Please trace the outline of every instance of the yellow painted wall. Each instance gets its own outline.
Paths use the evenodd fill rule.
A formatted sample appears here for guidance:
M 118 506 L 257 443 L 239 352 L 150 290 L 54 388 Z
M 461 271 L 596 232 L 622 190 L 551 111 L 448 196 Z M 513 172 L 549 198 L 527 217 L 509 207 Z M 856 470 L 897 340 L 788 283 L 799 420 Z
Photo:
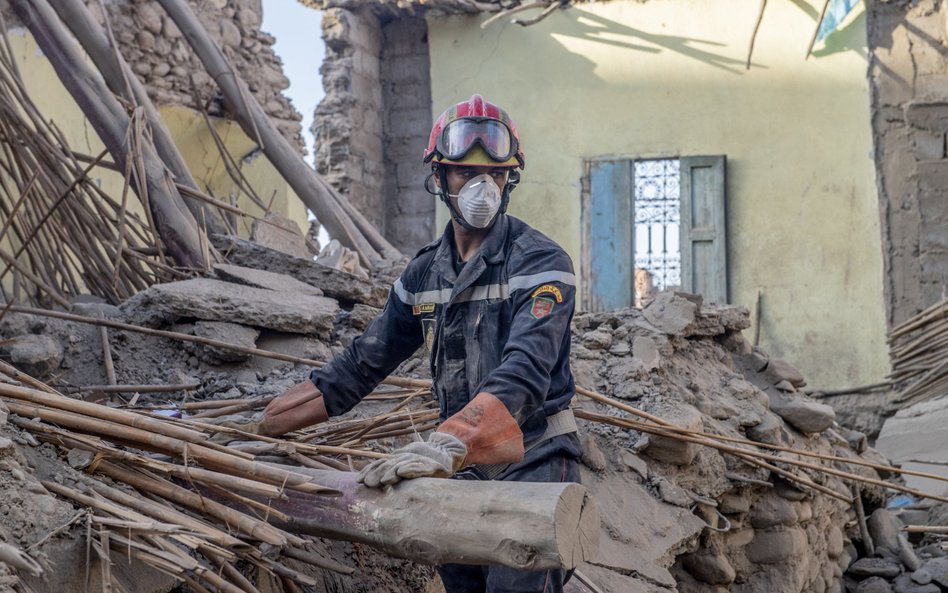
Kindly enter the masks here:
M 32 37 L 25 29 L 17 28 L 8 35 L 28 92 L 42 115 L 58 125 L 73 151 L 97 156 L 105 148 L 78 106 L 60 82 L 48 60 L 44 57 Z M 160 112 L 198 184 L 217 198 L 230 201 L 229 196 L 237 194 L 236 185 L 227 174 L 222 159 L 200 114 L 191 109 L 179 106 L 163 106 Z M 255 145 L 234 122 L 212 117 L 212 122 L 228 150 L 241 165 L 241 169 L 265 204 L 272 202 L 271 211 L 282 214 L 297 222 L 304 233 L 308 226 L 306 208 L 260 151 L 251 153 Z M 97 167 L 92 173 L 104 190 L 117 198 L 121 195 L 123 180 L 120 174 Z M 235 204 L 250 214 L 261 215 L 264 211 L 256 206 L 242 193 Z M 237 230 L 244 236 L 249 236 L 252 219 L 240 217 Z M 142 213 L 139 201 L 134 196 L 128 201 L 134 212 Z M 4 286 L 10 288 L 10 276 L 4 279 Z
M 762 348 L 801 367 L 812 385 L 828 388 L 876 382 L 888 372 L 882 285 L 881 243 L 871 137 L 865 23 L 861 8 L 808 61 L 803 59 L 822 1 L 769 2 L 756 43 L 752 70 L 745 70 L 744 63 L 758 5 L 744 0 L 616 0 L 574 5 L 529 28 L 499 23 L 480 29 L 481 17 L 429 17 L 433 115 L 476 91 L 506 107 L 519 125 L 528 161 L 521 186 L 513 195 L 510 211 L 556 239 L 580 262 L 581 182 L 585 160 L 600 157 L 645 158 L 725 154 L 727 158 L 730 287 L 732 302 L 753 307 L 758 289 L 763 292 Z

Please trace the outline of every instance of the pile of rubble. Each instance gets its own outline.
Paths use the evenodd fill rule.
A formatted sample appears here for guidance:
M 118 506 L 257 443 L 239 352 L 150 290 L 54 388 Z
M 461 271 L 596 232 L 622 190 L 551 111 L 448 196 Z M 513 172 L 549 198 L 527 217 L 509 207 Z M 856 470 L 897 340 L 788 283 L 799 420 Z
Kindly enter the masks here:
M 747 311 L 741 307 L 708 305 L 692 295 L 661 293 L 646 309 L 575 315 L 572 363 L 581 394 L 605 393 L 615 400 L 577 395 L 576 406 L 585 451 L 583 480 L 597 503 L 602 520 L 600 557 L 579 569 L 605 591 L 749 593 L 753 592 L 932 591 L 933 583 L 944 583 L 941 546 L 914 550 L 886 505 L 889 499 L 880 479 L 893 479 L 896 473 L 861 434 L 836 425 L 833 409 L 806 396 L 804 376 L 790 364 L 751 347 L 740 333 L 749 325 Z M 0 320 L 0 358 L 68 393 L 109 404 L 161 404 L 181 411 L 185 402 L 246 398 L 263 402 L 305 377 L 311 365 L 330 359 L 363 330 L 385 302 L 387 286 L 234 237 L 215 239 L 230 263 L 216 265 L 211 276 L 152 286 L 117 307 L 85 298 L 75 299 L 71 314 L 165 331 L 154 336 L 115 326 L 107 330 L 74 320 L 10 311 Z M 81 526 L 69 527 L 42 541 L 76 514 L 70 505 L 50 495 L 32 474 L 43 474 L 46 480 L 71 482 L 73 471 L 57 450 L 4 423 L 0 433 L 0 471 L 5 491 L 0 508 L 0 540 L 41 557 L 68 539 L 78 555 Z M 354 544 L 327 542 L 325 550 L 340 562 L 361 564 L 355 575 L 315 572 L 337 591 L 440 590 L 429 568 L 392 560 Z M 644 429 L 630 429 L 631 409 L 669 422 L 701 438 L 678 438 Z M 400 367 L 398 375 L 426 378 L 428 365 L 420 351 Z M 385 402 L 367 401 L 340 422 L 385 411 Z M 371 446 L 390 450 L 413 436 L 378 437 Z M 763 450 L 772 457 L 765 464 L 739 455 Z M 177 392 L 152 392 L 148 386 L 178 386 Z M 142 580 L 132 591 L 151 590 Z M 702 445 L 713 437 L 716 448 Z
M 903 524 L 892 511 L 880 507 L 867 520 L 867 528 L 874 547 L 874 555 L 857 559 L 847 569 L 844 576 L 846 589 L 862 593 L 938 593 L 948 587 L 948 560 L 941 545 L 933 543 L 913 550 L 902 533 Z

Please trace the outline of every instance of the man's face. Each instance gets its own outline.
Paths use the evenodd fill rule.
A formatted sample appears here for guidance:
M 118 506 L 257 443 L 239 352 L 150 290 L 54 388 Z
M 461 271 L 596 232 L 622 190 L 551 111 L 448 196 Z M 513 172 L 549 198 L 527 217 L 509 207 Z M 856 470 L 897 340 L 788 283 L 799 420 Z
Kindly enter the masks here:
M 501 190 L 505 186 L 507 178 L 508 168 L 504 167 L 472 166 L 452 166 L 445 166 L 446 179 L 448 186 L 448 194 L 457 195 L 462 187 L 471 179 L 485 173 L 491 176 L 493 180 Z M 451 198 L 456 207 L 456 198 Z

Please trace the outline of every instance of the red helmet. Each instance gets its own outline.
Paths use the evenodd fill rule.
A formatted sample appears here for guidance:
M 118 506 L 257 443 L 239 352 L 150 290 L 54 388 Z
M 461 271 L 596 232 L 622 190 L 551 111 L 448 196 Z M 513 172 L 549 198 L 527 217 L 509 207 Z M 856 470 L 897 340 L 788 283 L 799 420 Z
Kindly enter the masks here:
M 428 145 L 424 154 L 424 162 L 434 162 L 446 164 L 515 167 L 523 168 L 525 163 L 516 126 L 507 113 L 496 104 L 486 101 L 477 93 L 466 101 L 458 103 L 441 114 L 432 127 Z

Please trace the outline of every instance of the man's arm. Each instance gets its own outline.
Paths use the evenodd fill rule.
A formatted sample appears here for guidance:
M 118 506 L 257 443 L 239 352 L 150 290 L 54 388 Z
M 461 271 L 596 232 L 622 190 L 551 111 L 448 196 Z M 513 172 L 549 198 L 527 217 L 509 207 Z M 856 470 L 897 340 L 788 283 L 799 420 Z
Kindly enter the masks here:
M 393 289 L 381 314 L 376 317 L 362 335 L 356 338 L 348 348 L 324 367 L 313 371 L 310 378 L 317 389 L 324 394 L 325 406 L 329 416 L 337 416 L 348 411 L 370 392 L 401 363 L 412 355 L 422 343 L 423 337 L 418 323 L 412 314 L 410 306 L 402 301 Z
M 509 281 L 513 306 L 513 314 L 508 338 L 501 355 L 501 363 L 478 385 L 478 392 L 491 394 L 502 402 L 520 425 L 544 404 L 551 382 L 551 372 L 568 347 L 570 338 L 570 327 L 575 305 L 575 278 L 569 257 L 560 250 L 544 250 L 524 254 Z
M 248 420 L 223 423 L 248 433 L 276 436 L 326 421 L 329 417 L 343 414 L 354 406 L 401 363 L 415 352 L 423 340 L 420 329 L 412 316 L 410 307 L 399 299 L 392 289 L 385 307 L 361 336 L 357 337 L 348 348 L 324 367 L 313 371 L 308 379 L 296 385 L 270 403 L 263 412 Z

